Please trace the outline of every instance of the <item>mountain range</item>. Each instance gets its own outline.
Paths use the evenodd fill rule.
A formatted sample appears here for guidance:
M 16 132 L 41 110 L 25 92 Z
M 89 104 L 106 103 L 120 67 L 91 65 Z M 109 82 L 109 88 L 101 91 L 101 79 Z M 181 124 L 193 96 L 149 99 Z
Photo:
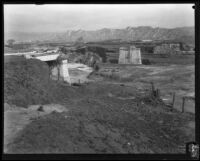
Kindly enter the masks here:
M 13 39 L 19 42 L 41 41 L 62 42 L 71 42 L 75 41 L 81 37 L 86 42 L 91 42 L 108 40 L 113 39 L 120 39 L 124 41 L 146 40 L 175 40 L 189 44 L 194 44 L 194 27 L 182 27 L 169 29 L 167 28 L 161 28 L 157 27 L 155 28 L 148 26 L 140 26 L 138 27 L 127 27 L 123 29 L 115 29 L 105 28 L 97 30 L 85 31 L 87 30 L 68 30 L 65 32 L 56 33 L 28 32 L 15 32 L 5 33 L 5 42 L 9 39 Z

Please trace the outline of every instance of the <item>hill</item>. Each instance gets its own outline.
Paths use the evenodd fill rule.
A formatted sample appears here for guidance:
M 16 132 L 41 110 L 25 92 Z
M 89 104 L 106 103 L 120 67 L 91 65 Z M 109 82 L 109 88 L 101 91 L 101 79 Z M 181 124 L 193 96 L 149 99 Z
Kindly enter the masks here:
M 124 41 L 146 40 L 176 40 L 189 44 L 194 44 L 194 27 L 183 27 L 170 29 L 166 28 L 161 28 L 157 27 L 155 28 L 148 26 L 140 26 L 138 27 L 129 27 L 122 29 L 113 29 L 105 28 L 98 30 L 91 31 L 81 30 L 67 30 L 66 32 L 60 33 L 39 33 L 41 32 L 35 33 L 16 32 L 10 33 L 5 33 L 5 39 L 7 40 L 11 38 L 12 38 L 18 41 L 44 41 L 65 42 L 70 42 L 75 41 L 79 38 L 82 37 L 86 43 L 87 42 L 92 41 L 92 42 L 97 41 L 101 41 L 113 39 L 120 39 Z

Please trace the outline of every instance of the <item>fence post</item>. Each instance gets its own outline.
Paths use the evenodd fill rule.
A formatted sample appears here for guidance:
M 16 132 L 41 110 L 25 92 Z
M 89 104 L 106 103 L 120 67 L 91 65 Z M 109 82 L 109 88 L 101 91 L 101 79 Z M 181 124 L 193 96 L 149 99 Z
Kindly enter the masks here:
M 151 87 L 152 88 L 151 91 L 152 89 L 151 94 L 153 97 L 157 97 L 156 96 L 157 91 L 155 91 L 154 83 L 152 82 L 151 82 Z
M 184 107 L 185 101 L 185 97 L 181 98 L 183 99 L 182 106 L 182 113 L 184 113 Z
M 60 79 L 60 68 L 61 67 L 57 66 L 58 78 L 59 81 Z
M 160 90 L 158 88 L 156 92 L 156 97 L 159 98 L 160 98 Z
M 175 92 L 173 92 L 172 104 L 171 108 L 173 109 L 170 110 L 173 110 L 175 101 Z
M 152 92 L 155 91 L 154 83 L 152 82 L 151 81 L 152 88 Z

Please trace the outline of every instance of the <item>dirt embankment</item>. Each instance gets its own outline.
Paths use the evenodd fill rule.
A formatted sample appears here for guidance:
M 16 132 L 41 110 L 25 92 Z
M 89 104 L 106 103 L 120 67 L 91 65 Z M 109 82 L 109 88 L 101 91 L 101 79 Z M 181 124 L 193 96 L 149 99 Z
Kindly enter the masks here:
M 49 78 L 49 69 L 47 64 L 39 60 L 33 59 L 26 60 L 26 59 L 20 56 L 15 56 L 7 57 L 6 55 L 5 59 L 4 68 L 4 100 L 5 102 L 10 104 L 14 104 L 18 106 L 26 107 L 31 104 L 39 104 L 48 103 L 55 99 L 53 97 L 52 82 Z

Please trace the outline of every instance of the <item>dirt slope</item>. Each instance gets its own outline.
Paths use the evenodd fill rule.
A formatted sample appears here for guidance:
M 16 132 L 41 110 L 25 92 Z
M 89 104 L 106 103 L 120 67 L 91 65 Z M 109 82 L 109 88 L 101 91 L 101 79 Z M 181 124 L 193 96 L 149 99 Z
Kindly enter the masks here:
M 48 103 L 51 100 L 53 100 L 51 88 L 51 84 L 52 84 L 49 78 L 49 69 L 47 64 L 39 60 L 33 59 L 26 60 L 26 59 L 20 56 L 16 56 L 8 57 L 6 55 L 5 59 L 4 68 L 4 101 L 8 103 L 17 105 L 18 106 L 27 107 L 29 103 L 30 104 Z
M 87 86 L 83 86 L 75 89 L 76 92 L 83 94 L 81 98 L 75 95 L 69 100 L 67 99 L 60 101 L 69 111 L 62 113 L 52 113 L 49 115 L 35 119 L 22 130 L 18 134 L 14 141 L 8 147 L 8 152 L 11 153 L 185 153 L 185 143 L 194 139 L 194 129 L 190 129 L 191 133 L 186 133 L 184 129 L 189 129 L 188 122 L 194 122 L 194 117 L 190 114 L 181 114 L 177 111 L 171 112 L 161 103 L 155 102 L 144 95 L 139 94 L 135 89 L 129 89 L 129 91 L 118 85 L 94 83 Z M 136 98 L 124 100 L 118 98 L 119 96 L 124 97 L 131 96 Z M 113 97 L 109 97 L 109 93 L 113 93 Z M 121 95 L 118 92 L 124 90 Z

